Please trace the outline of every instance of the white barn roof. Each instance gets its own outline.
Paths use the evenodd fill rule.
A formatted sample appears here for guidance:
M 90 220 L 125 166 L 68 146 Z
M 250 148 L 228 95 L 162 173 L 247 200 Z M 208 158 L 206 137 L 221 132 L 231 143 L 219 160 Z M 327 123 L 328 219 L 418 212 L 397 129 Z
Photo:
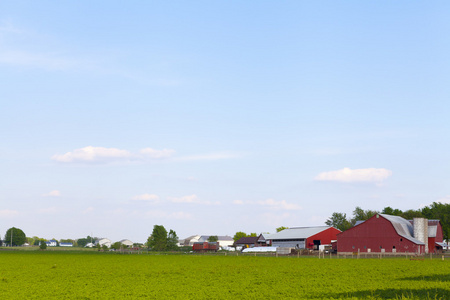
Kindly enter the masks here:
M 319 233 L 333 227 L 327 226 L 317 226 L 315 227 L 296 227 L 285 229 L 277 233 L 266 236 L 267 241 L 268 240 L 280 240 L 301 239 L 305 239 L 309 237 Z

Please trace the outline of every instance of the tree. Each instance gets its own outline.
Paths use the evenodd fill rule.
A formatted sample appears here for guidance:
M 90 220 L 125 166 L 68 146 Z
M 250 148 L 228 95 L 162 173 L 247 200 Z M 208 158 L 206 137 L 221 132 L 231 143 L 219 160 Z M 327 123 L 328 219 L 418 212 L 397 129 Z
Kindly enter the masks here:
M 174 251 L 178 249 L 177 242 L 178 244 L 178 237 L 176 233 L 176 232 L 171 229 L 170 229 L 169 233 L 167 237 L 167 245 L 166 249 Z
M 385 207 L 381 212 L 383 214 L 385 214 L 397 216 L 402 216 L 403 212 L 402 211 L 398 209 L 394 209 L 388 206 L 389 207 Z
M 275 229 L 277 230 L 275 231 L 279 232 L 286 229 L 290 229 L 289 228 L 284 226 L 281 226 Z
M 257 237 L 257 233 L 251 233 L 247 236 L 250 237 Z
M 24 232 L 21 229 L 13 227 L 9 229 L 8 229 L 5 236 L 5 242 L 9 244 L 11 245 L 9 246 L 19 246 L 23 245 L 26 241 L 26 236 Z
M 167 249 L 167 245 L 168 235 L 167 230 L 161 225 L 154 225 L 153 231 L 151 235 L 148 239 L 147 241 L 148 247 L 155 251 L 164 251 Z
M 338 229 L 342 231 L 344 231 L 352 227 L 352 224 L 348 221 L 345 213 L 342 213 L 334 212 L 330 218 L 325 222 L 326 225 L 331 226 Z
M 421 210 L 421 214 L 426 218 L 431 219 L 436 219 L 440 220 L 442 228 L 443 234 L 444 239 L 447 240 L 450 238 L 450 204 L 446 203 L 434 202 L 430 205 L 425 207 Z
M 116 242 L 111 245 L 111 249 L 118 250 L 120 250 L 122 246 L 123 245 L 119 242 Z
M 26 237 L 26 242 L 30 245 L 34 245 L 35 241 L 35 239 L 31 237 Z
M 217 242 L 218 240 L 218 236 L 214 235 L 213 235 L 208 238 L 208 242 Z
M 245 232 L 239 231 L 241 232 L 235 232 L 237 233 L 233 236 L 233 240 L 236 242 L 238 240 L 243 237 L 247 237 L 247 234 Z
M 363 210 L 361 207 L 357 206 L 353 212 L 353 217 L 350 224 L 355 225 L 357 221 L 363 221 L 367 220 L 378 213 L 378 211 L 370 210 Z
M 47 245 L 46 242 L 42 241 L 40 241 L 39 249 L 40 248 L 42 250 L 46 250 L 47 249 Z

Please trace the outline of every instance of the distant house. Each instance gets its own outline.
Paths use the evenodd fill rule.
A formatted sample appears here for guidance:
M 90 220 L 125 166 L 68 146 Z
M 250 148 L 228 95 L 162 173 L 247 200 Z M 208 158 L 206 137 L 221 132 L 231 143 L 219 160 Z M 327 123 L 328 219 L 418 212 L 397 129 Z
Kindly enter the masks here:
M 133 246 L 133 242 L 127 239 L 124 239 L 120 241 L 121 244 L 128 247 L 132 247 Z
M 234 241 L 232 237 L 228 236 L 217 236 L 218 238 L 217 242 L 218 242 L 220 247 L 229 247 L 233 245 L 234 243 Z M 200 236 L 200 239 L 199 237 L 198 242 L 204 243 L 202 242 L 208 242 L 210 235 L 203 235 L 205 236 Z
M 283 230 L 277 233 L 266 236 L 267 244 L 276 247 L 284 247 L 301 249 L 320 250 L 322 245 L 331 246 L 331 242 L 337 239 L 337 234 L 341 232 L 341 231 L 333 227 L 327 226 L 317 226 L 315 227 L 294 227 Z
M 414 220 L 407 220 L 402 217 L 384 214 L 376 214 L 368 220 L 361 222 L 344 232 L 337 235 L 337 250 L 342 253 L 353 252 L 369 252 L 408 253 L 413 253 L 422 254 L 430 252 L 440 252 L 444 248 L 442 229 L 439 220 L 429 220 L 422 218 L 414 218 Z
M 193 246 L 194 244 L 195 243 L 199 241 L 200 235 L 194 235 L 187 237 L 182 243 L 180 240 L 180 246 Z
M 55 240 L 52 240 L 45 242 L 48 248 L 49 247 L 56 247 L 58 244 L 59 243 Z
M 110 248 L 112 244 L 110 240 L 106 238 L 100 238 L 102 239 L 97 239 L 94 244 L 94 246 L 100 245 L 100 247 L 106 246 L 106 247 Z

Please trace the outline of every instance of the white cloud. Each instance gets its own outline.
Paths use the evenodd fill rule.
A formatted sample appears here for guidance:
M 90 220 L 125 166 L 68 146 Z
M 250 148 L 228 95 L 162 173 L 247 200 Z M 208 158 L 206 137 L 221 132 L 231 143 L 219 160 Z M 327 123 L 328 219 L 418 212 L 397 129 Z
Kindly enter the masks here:
M 128 151 L 115 148 L 109 148 L 88 146 L 83 148 L 73 150 L 72 152 L 68 152 L 64 154 L 60 155 L 53 155 L 52 159 L 59 162 L 69 163 L 74 162 L 104 162 L 122 160 L 131 158 L 131 153 Z
M 60 191 L 56 190 L 52 190 L 54 191 L 50 191 L 49 193 L 43 194 L 43 196 L 50 197 L 60 197 L 61 195 Z
M 258 205 L 268 207 L 274 210 L 300 210 L 303 208 L 299 205 L 294 203 L 288 203 L 288 202 L 284 200 L 278 201 L 269 198 L 269 199 L 258 201 L 247 201 L 245 202 L 241 200 L 235 200 L 234 199 L 233 204 L 238 205 L 242 205 L 246 204 L 251 205 Z
M 56 207 L 50 207 L 48 208 L 43 208 L 38 210 L 38 213 L 43 214 L 53 214 L 60 213 L 60 210 Z
M 326 181 L 347 182 L 345 183 L 354 182 L 374 182 L 379 183 L 383 181 L 392 175 L 392 171 L 382 168 L 376 168 L 356 169 L 345 168 L 335 171 L 323 172 L 316 176 L 314 180 L 321 181 Z
M 159 196 L 158 196 L 154 194 L 149 194 L 145 193 L 147 194 L 137 195 L 133 197 L 132 196 L 132 200 L 139 201 L 146 201 L 155 203 L 159 201 Z
M 94 207 L 89 207 L 82 211 L 83 214 L 89 214 L 93 212 L 94 212 L 95 208 L 94 210 Z
M 265 199 L 267 200 L 255 202 L 258 204 L 264 206 L 268 206 L 274 209 L 291 210 L 298 210 L 302 209 L 302 207 L 296 204 L 292 203 L 287 203 L 285 200 L 277 201 L 273 199 Z
M 19 214 L 18 211 L 14 210 L 4 209 L 5 210 L 0 210 L 0 217 L 4 218 L 8 218 L 13 217 Z
M 174 203 L 179 203 L 198 204 L 208 205 L 215 204 L 217 205 L 221 203 L 217 201 L 215 202 L 201 200 L 196 196 L 198 195 L 192 194 L 194 195 L 190 195 L 179 197 L 168 197 L 169 200 Z
M 169 212 L 158 210 L 153 210 L 145 213 L 146 217 L 159 218 L 169 219 L 186 220 L 192 220 L 193 218 L 192 214 L 185 212 L 180 211 L 176 212 Z
M 140 149 L 140 153 L 148 157 L 155 159 L 159 159 L 168 158 L 172 156 L 175 152 L 175 150 L 169 149 L 158 150 L 150 148 L 145 148 L 141 150 Z

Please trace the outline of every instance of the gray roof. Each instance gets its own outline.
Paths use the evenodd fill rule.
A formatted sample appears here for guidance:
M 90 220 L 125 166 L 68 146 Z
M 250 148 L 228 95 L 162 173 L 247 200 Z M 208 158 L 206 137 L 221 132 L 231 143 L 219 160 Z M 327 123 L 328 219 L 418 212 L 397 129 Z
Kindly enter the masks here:
M 232 241 L 234 242 L 233 238 L 230 236 L 216 236 L 218 237 L 218 241 Z M 210 236 L 211 235 L 203 235 L 205 236 L 201 236 L 198 241 L 200 242 L 204 242 L 207 241 Z
M 317 226 L 315 227 L 296 227 L 285 229 L 277 233 L 272 234 L 267 236 L 266 237 L 267 240 L 275 240 L 298 239 L 305 239 L 311 236 L 312 236 L 332 227 L 328 226 Z
M 378 214 L 382 217 L 390 221 L 397 233 L 397 234 L 410 241 L 416 244 L 426 245 L 422 242 L 417 239 L 414 238 L 414 234 L 413 227 L 409 221 L 401 217 L 397 216 L 390 215 L 384 214 Z

